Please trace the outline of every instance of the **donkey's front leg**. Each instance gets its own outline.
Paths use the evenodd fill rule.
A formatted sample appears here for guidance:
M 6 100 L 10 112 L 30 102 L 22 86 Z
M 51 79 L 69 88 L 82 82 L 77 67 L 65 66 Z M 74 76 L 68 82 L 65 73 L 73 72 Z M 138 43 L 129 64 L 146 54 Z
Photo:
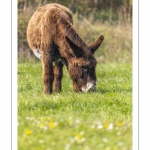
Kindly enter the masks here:
M 63 75 L 63 64 L 60 60 L 59 62 L 55 62 L 54 69 L 54 91 L 56 92 L 60 92 L 61 90 L 61 82 Z
M 53 64 L 52 57 L 51 57 L 49 52 L 45 51 L 47 52 L 43 52 L 42 55 L 42 60 L 43 74 L 44 91 L 44 93 L 50 94 L 51 92 L 52 94 L 52 86 L 54 77 L 53 70 Z

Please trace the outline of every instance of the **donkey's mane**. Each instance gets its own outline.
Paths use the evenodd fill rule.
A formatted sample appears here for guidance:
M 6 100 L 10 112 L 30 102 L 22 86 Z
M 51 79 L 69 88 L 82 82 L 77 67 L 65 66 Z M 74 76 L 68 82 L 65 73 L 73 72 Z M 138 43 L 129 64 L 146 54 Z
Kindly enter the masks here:
M 71 23 L 68 21 L 64 15 L 60 14 L 60 18 L 58 20 L 58 24 L 61 29 L 61 30 L 64 34 L 66 36 L 74 43 L 79 47 L 87 54 L 91 53 L 90 52 L 90 49 L 89 48 L 86 44 L 80 37 L 76 31 L 73 27 Z

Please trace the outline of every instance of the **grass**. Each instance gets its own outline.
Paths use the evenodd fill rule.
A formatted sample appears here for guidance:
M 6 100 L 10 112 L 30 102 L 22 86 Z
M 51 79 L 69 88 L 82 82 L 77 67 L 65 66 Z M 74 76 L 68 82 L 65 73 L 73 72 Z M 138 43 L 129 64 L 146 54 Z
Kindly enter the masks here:
M 18 149 L 21 150 L 71 150 L 132 150 L 132 67 L 131 63 L 126 63 L 122 64 L 116 63 L 98 64 L 96 69 L 97 73 L 97 90 L 93 93 L 74 93 L 72 90 L 72 83 L 65 67 L 64 74 L 62 92 L 60 93 L 54 93 L 51 95 L 47 95 L 43 94 L 42 72 L 41 63 L 19 63 L 18 66 Z

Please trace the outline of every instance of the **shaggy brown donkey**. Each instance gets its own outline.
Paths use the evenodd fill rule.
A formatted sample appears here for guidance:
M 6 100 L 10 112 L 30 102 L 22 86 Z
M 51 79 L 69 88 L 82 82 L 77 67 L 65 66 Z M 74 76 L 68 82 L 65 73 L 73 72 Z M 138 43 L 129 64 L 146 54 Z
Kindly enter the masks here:
M 35 12 L 29 22 L 27 29 L 27 38 L 29 45 L 31 49 L 38 58 L 42 60 L 43 73 L 44 93 L 52 93 L 54 85 L 54 92 L 61 92 L 61 82 L 63 74 L 63 64 L 66 65 L 71 78 L 73 83 L 73 90 L 77 92 L 77 91 L 81 91 L 85 92 L 90 91 L 94 91 L 96 87 L 96 76 L 95 69 L 97 62 L 93 55 L 96 50 L 101 44 L 104 38 L 105 37 L 102 35 L 88 47 L 85 42 L 81 39 L 76 31 L 73 26 L 72 14 L 69 9 L 59 4 L 53 3 L 52 4 L 48 4 L 41 7 Z

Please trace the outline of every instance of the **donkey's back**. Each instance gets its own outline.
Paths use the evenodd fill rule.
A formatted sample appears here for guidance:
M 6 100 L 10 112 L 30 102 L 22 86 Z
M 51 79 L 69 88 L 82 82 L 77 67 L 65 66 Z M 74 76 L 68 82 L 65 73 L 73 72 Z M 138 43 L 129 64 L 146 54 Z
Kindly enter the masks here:
M 73 23 L 72 15 L 71 11 L 67 8 L 61 5 L 56 3 L 51 3 L 53 4 L 48 4 L 41 7 L 34 13 L 29 22 L 27 29 L 27 40 L 31 49 L 31 50 L 36 51 L 34 50 L 38 51 L 38 49 L 43 50 L 43 47 L 45 42 L 46 44 L 47 41 L 47 43 L 52 44 L 52 41 L 54 41 L 55 35 L 61 34 L 57 28 L 58 24 L 58 21 L 60 17 L 60 14 L 63 14 L 67 20 L 71 23 Z M 42 43 L 42 41 L 44 38 L 44 43 Z M 37 54 L 35 51 L 34 53 L 37 55 Z M 43 32 L 46 31 L 46 34 Z

